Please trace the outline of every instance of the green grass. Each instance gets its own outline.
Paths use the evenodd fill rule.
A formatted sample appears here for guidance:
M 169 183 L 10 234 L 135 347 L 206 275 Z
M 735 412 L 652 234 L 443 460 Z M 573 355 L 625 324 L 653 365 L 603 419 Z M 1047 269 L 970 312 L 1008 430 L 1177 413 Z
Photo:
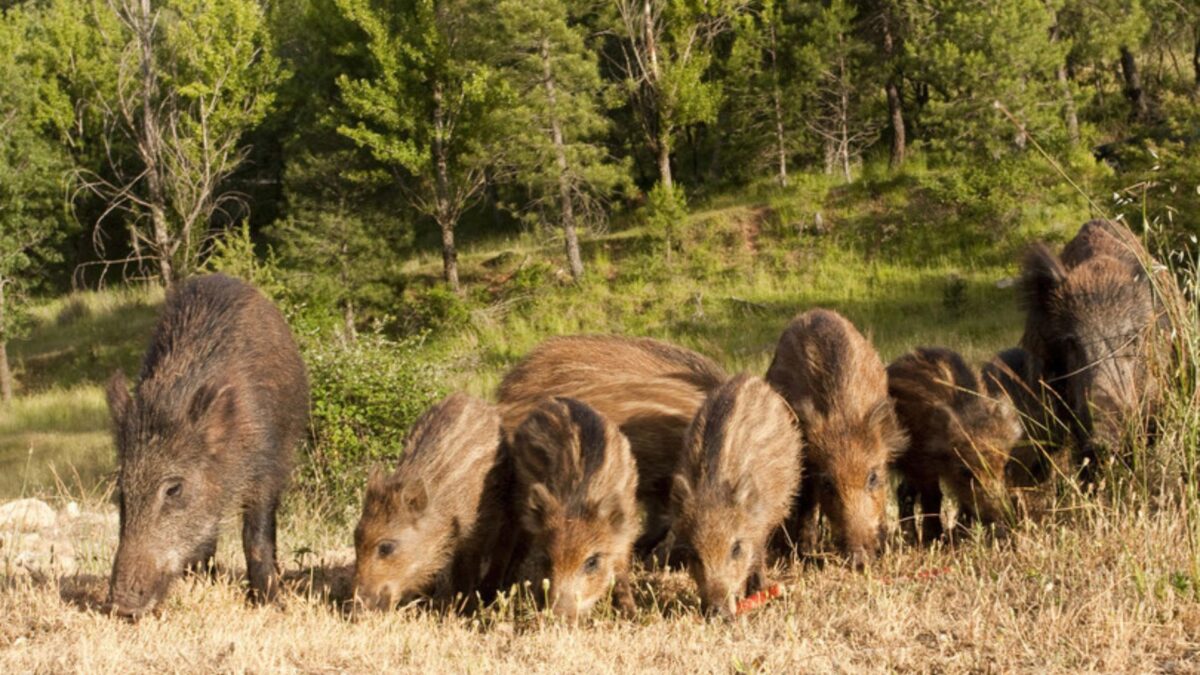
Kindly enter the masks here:
M 0 498 L 55 492 L 61 487 L 85 492 L 97 485 L 111 472 L 114 462 L 108 413 L 102 389 L 95 385 L 77 385 L 67 389 L 52 389 L 17 398 L 10 406 L 0 407 Z
M 506 369 L 547 336 L 576 333 L 613 333 L 650 336 L 673 341 L 716 358 L 731 371 L 765 372 L 779 334 L 795 314 L 819 306 L 845 313 L 873 341 L 886 361 L 920 345 L 948 345 L 976 363 L 1017 342 L 1022 322 L 1013 291 L 1005 282 L 1016 274 L 1016 251 L 1033 237 L 1064 238 L 1088 217 L 1068 199 L 1028 204 L 1002 234 L 966 227 L 963 206 L 938 201 L 930 170 L 918 167 L 898 176 L 868 177 L 849 186 L 821 175 L 798 175 L 788 191 L 761 184 L 695 201 L 685 222 L 676 224 L 669 263 L 662 238 L 631 214 L 583 240 L 586 276 L 579 284 L 568 280 L 561 239 L 546 233 L 489 234 L 462 242 L 459 271 L 468 293 L 448 325 L 435 324 L 419 348 L 419 358 L 436 365 L 442 387 L 491 396 Z M 111 469 L 112 456 L 102 393 L 103 382 L 119 367 L 134 378 L 162 298 L 161 290 L 122 288 L 50 298 L 34 309 L 35 325 L 29 337 L 11 346 L 19 386 L 17 403 L 0 414 L 0 497 L 55 488 L 52 466 L 63 476 L 78 470 L 83 486 L 91 486 Z M 398 264 L 405 306 L 376 309 L 399 316 L 398 326 L 446 296 L 427 295 L 440 285 L 441 256 L 424 251 Z

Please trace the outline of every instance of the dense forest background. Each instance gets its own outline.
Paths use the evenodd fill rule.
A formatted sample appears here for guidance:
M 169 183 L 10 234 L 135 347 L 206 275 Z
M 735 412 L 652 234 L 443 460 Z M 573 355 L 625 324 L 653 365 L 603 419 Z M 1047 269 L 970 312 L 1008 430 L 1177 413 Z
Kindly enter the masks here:
M 663 303 L 690 304 L 693 335 L 713 316 L 704 289 L 761 264 L 764 276 L 804 267 L 834 271 L 837 258 L 804 256 L 814 242 L 829 241 L 874 260 L 928 261 L 944 254 L 1010 263 L 1018 246 L 1056 219 L 1073 229 L 1088 216 L 1115 216 L 1170 243 L 1189 243 L 1200 230 L 1200 2 L 1184 0 L 0 0 L 0 386 L 5 400 L 53 379 L 25 346 L 14 375 L 7 348 L 29 331 L 38 299 L 136 281 L 164 287 L 199 271 L 223 270 L 252 279 L 278 300 L 303 339 L 316 384 L 318 429 L 333 446 L 346 400 L 376 426 L 401 428 L 435 392 L 425 372 L 431 357 L 403 360 L 426 337 L 472 325 L 474 358 L 500 365 L 547 331 L 616 328 L 675 335 L 680 332 L 637 323 L 650 303 L 620 305 L 612 299 L 673 278 L 693 280 L 676 298 L 658 287 Z M 573 320 L 531 328 L 496 318 L 519 307 L 526 315 L 581 311 L 581 303 L 531 307 L 545 286 L 605 300 L 611 321 Z M 703 212 L 751 194 L 756 205 L 736 223 L 754 260 L 705 258 L 706 245 L 730 230 Z M 424 388 L 402 415 L 382 390 Z M 731 291 L 725 300 L 738 311 L 759 312 L 764 304 Z M 939 291 L 952 310 L 965 288 L 955 281 Z M 515 237 L 527 245 L 518 253 L 488 244 Z M 355 346 L 363 334 L 388 342 L 386 350 Z M 460 250 L 481 252 L 476 265 L 460 266 Z M 771 235 L 771 247 L 753 244 L 761 228 Z

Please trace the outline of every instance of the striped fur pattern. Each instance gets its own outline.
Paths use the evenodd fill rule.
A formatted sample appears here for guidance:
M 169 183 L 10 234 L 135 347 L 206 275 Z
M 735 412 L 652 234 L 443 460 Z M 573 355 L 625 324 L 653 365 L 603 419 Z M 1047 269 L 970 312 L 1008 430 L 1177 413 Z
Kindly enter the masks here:
M 632 612 L 628 572 L 634 541 L 639 531 L 636 502 L 637 474 L 629 443 L 617 426 L 586 404 L 575 399 L 559 397 L 542 401 L 515 431 L 512 443 L 519 517 L 525 533 L 529 559 L 528 573 L 538 589 L 543 578 L 550 583 L 546 604 L 558 615 L 571 621 L 583 617 L 611 588 L 617 608 Z
M 501 446 L 499 416 L 494 406 L 462 393 L 455 393 L 428 411 L 418 420 L 407 438 L 399 464 L 390 476 L 377 469 L 369 479 L 361 518 L 355 530 L 356 565 L 355 578 L 356 595 L 368 606 L 385 608 L 426 595 L 445 602 L 458 593 L 470 598 L 479 588 L 481 569 L 488 566 L 492 578 L 503 574 L 509 560 L 500 535 L 505 526 L 509 468 Z
M 816 309 L 797 316 L 783 332 L 767 375 L 768 382 L 781 394 L 797 414 L 806 449 L 806 470 L 797 507 L 788 526 L 788 534 L 804 553 L 816 550 L 819 512 L 828 518 L 836 543 L 853 564 L 859 567 L 875 556 L 885 534 L 885 509 L 889 462 L 905 448 L 908 438 L 899 423 L 887 391 L 886 371 L 875 349 L 850 322 L 832 310 Z
M 644 533 L 637 548 L 645 553 L 666 534 L 670 481 L 681 450 L 683 433 L 708 394 L 727 379 L 719 365 L 694 352 L 652 339 L 611 336 L 570 336 L 547 339 L 509 372 L 500 385 L 498 394 L 504 430 L 509 436 L 546 397 L 570 397 L 586 403 L 618 427 L 627 438 L 637 462 L 639 497 L 646 511 Z
M 942 536 L 941 513 L 942 493 L 941 484 L 945 484 L 960 505 L 959 522 L 964 525 L 974 520 L 1002 526 L 1011 510 L 1006 502 L 1005 470 L 1014 448 L 1022 439 L 1023 431 L 1016 409 L 1005 394 L 994 398 L 981 384 L 981 379 L 958 353 L 942 348 L 919 348 L 895 360 L 887 369 L 890 394 L 894 400 L 898 417 L 912 439 L 909 447 L 895 462 L 903 480 L 899 489 L 900 518 L 906 530 L 915 537 L 914 505 L 919 500 L 922 508 L 922 531 L 924 542 L 930 543 Z
M 767 539 L 788 515 L 799 485 L 802 459 L 802 441 L 792 409 L 761 377 L 739 374 L 711 394 L 689 427 L 680 464 L 674 478 L 672 496 L 674 544 L 684 551 L 705 612 L 733 618 L 739 599 L 769 586 L 766 576 Z

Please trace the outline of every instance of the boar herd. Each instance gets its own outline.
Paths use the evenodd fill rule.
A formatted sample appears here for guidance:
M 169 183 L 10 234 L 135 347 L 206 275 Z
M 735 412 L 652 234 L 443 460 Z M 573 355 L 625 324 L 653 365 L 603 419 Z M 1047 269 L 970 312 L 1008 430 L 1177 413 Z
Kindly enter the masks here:
M 384 609 L 419 601 L 465 610 L 516 584 L 526 584 L 545 608 L 568 620 L 581 619 L 603 600 L 625 615 L 635 611 L 631 570 L 636 561 L 687 567 L 706 615 L 733 617 L 742 599 L 768 588 L 772 557 L 819 554 L 826 538 L 847 563 L 862 568 L 878 555 L 888 535 L 887 501 L 894 488 L 905 537 L 928 543 L 951 535 L 943 525 L 943 489 L 958 503 L 958 527 L 976 523 L 1001 531 L 1013 520 L 1012 481 L 1040 481 L 1065 468 L 1086 475 L 1139 437 L 1152 440 L 1163 364 L 1172 357 L 1171 316 L 1184 300 L 1173 281 L 1122 224 L 1093 220 L 1057 255 L 1038 243 L 1024 259 L 1020 293 L 1027 317 L 1022 343 L 977 368 L 949 348 L 921 347 L 885 365 L 870 341 L 847 318 L 825 308 L 803 312 L 784 328 L 765 376 L 732 374 L 705 356 L 658 340 L 612 336 L 561 336 L 544 341 L 506 374 L 494 404 L 457 392 L 431 408 L 412 427 L 395 470 L 370 473 L 355 535 L 354 591 L 358 606 Z M 212 274 L 179 284 L 167 300 L 132 395 L 123 374 L 114 374 L 107 391 L 117 446 L 120 538 L 111 578 L 112 611 L 132 619 L 156 608 L 175 576 L 211 567 L 221 517 L 240 513 L 251 600 L 268 602 L 279 587 L 275 552 L 276 511 L 308 419 L 308 385 L 299 351 L 280 312 L 256 289 L 227 277 Z

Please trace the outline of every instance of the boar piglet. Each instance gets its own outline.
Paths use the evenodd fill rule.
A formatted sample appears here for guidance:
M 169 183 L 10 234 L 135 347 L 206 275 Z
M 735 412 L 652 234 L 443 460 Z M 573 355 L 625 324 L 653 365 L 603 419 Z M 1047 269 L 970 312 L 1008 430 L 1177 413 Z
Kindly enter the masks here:
M 1004 526 L 1011 512 L 1005 480 L 1006 465 L 1024 433 L 1016 409 L 1005 394 L 995 398 L 983 387 L 978 376 L 959 354 L 942 348 L 920 348 L 895 360 L 887 369 L 889 392 L 893 399 L 898 417 L 910 436 L 910 446 L 895 461 L 902 480 L 898 496 L 901 521 L 909 535 L 915 537 L 914 505 L 919 501 L 922 511 L 921 531 L 924 542 L 930 543 L 944 535 L 940 519 L 943 483 L 959 503 L 959 523 L 965 526 L 976 519 L 986 525 Z
M 410 432 L 397 468 L 389 475 L 375 470 L 369 479 L 361 518 L 355 531 L 356 564 L 354 582 L 356 598 L 369 607 L 384 609 L 425 597 L 443 605 L 460 595 L 464 602 L 473 604 L 477 590 L 485 601 L 506 571 L 512 533 L 506 533 L 511 468 L 501 446 L 499 416 L 493 406 L 465 394 L 455 393 L 423 414 Z
M 169 294 L 142 366 L 140 378 L 132 397 L 123 374 L 118 371 L 108 383 L 107 399 L 114 424 L 118 463 L 117 479 L 120 517 L 120 538 L 111 577 L 110 600 L 114 613 L 133 618 L 153 609 L 165 595 L 171 581 L 187 568 L 209 566 L 216 551 L 219 521 L 228 507 L 240 510 L 243 522 L 243 542 L 252 600 L 269 600 L 277 589 L 276 552 L 276 511 L 292 465 L 294 449 L 308 426 L 308 387 L 304 366 L 288 326 L 275 306 L 251 286 L 220 274 L 184 281 Z
M 547 339 L 506 375 L 498 391 L 504 430 L 509 435 L 546 397 L 561 396 L 580 400 L 619 427 L 628 440 L 637 464 L 639 499 L 645 510 L 645 524 L 636 548 L 641 554 L 649 553 L 667 532 L 671 476 L 677 464 L 684 432 L 708 393 L 727 379 L 721 367 L 697 353 L 653 339 L 612 336 L 572 336 Z
M 876 555 L 886 535 L 885 514 L 890 462 L 907 445 L 907 436 L 898 421 L 888 393 L 885 368 L 875 349 L 848 320 L 833 311 L 818 309 L 799 315 L 785 328 L 767 374 L 768 381 L 796 412 L 805 444 L 805 471 L 796 508 L 788 522 L 787 534 L 803 553 L 811 553 L 817 548 L 819 515 L 825 514 L 838 547 L 853 566 L 861 568 Z
M 614 603 L 623 613 L 633 613 L 633 603 L 628 576 L 633 544 L 639 530 L 636 502 L 637 474 L 629 443 L 617 427 L 587 405 L 571 398 L 548 399 L 532 411 L 516 431 L 512 443 L 520 521 L 527 539 L 527 575 L 540 595 L 543 581 L 549 582 L 549 595 L 541 599 L 557 615 L 572 622 L 586 615 L 597 601 L 611 590 Z
M 673 481 L 672 502 L 672 533 L 675 546 L 683 550 L 706 614 L 734 618 L 739 599 L 767 587 L 766 550 L 769 537 L 787 516 L 800 481 L 802 442 L 793 413 L 784 400 L 760 378 L 742 374 L 735 377 L 711 394 L 686 433 L 683 455 Z

